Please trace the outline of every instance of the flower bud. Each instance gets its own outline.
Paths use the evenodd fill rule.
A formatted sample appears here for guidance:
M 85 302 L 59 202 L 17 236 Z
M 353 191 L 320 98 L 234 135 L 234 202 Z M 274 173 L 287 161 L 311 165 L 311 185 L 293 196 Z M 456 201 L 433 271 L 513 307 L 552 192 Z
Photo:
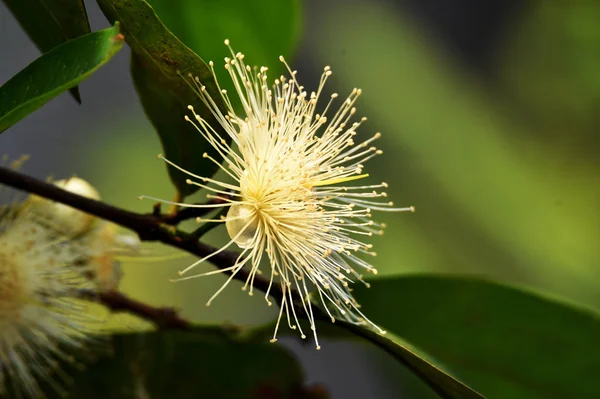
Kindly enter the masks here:
M 241 248 L 248 248 L 254 246 L 254 239 L 258 226 L 258 219 L 256 216 L 254 208 L 248 205 L 236 205 L 231 206 L 226 219 L 226 229 L 231 239 Z
M 54 230 L 66 235 L 73 236 L 87 233 L 94 226 L 97 221 L 96 217 L 66 205 L 33 195 L 27 199 L 24 211 L 40 218 Z M 67 191 L 92 199 L 99 200 L 100 196 L 97 190 L 85 180 L 78 177 L 71 177 L 71 178 L 55 181 L 55 185 L 62 188 Z

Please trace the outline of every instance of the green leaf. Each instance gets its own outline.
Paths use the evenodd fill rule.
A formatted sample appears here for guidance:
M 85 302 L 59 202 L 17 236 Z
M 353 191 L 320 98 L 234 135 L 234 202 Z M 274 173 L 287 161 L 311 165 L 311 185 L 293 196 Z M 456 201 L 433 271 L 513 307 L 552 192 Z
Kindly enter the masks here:
M 525 291 L 490 282 L 458 277 L 424 275 L 370 280 L 371 289 L 357 287 L 354 293 L 365 314 L 384 328 L 424 351 L 436 361 L 445 365 L 445 369 L 489 398 L 534 399 L 600 397 L 600 386 L 596 378 L 600 365 L 600 349 L 597 343 L 600 336 L 600 317 L 587 311 Z
M 83 0 L 3 0 L 30 38 L 44 54 L 58 45 L 75 38 L 90 33 L 90 28 Z M 70 90 L 76 101 L 81 102 L 78 88 L 74 87 Z
M 448 399 L 485 399 L 480 394 L 469 387 L 449 373 L 441 369 L 420 355 L 410 348 L 387 335 L 381 335 L 371 330 L 339 320 L 336 320 L 335 324 L 324 322 L 317 322 L 317 330 L 320 336 L 346 339 L 360 337 L 370 342 L 390 355 L 428 386 L 441 398 Z
M 132 76 L 142 104 L 147 115 L 159 135 L 166 158 L 189 171 L 210 177 L 219 167 L 210 160 L 202 156 L 206 151 L 217 160 L 220 156 L 192 125 L 184 120 L 184 116 L 189 113 L 186 106 L 194 104 L 195 110 L 219 133 L 222 129 L 208 109 L 204 106 L 196 93 L 189 85 L 188 72 L 198 77 L 216 102 L 222 107 L 221 98 L 208 65 L 187 47 L 163 25 L 152 8 L 143 0 L 97 0 L 108 20 L 121 22 L 127 42 L 132 50 Z M 197 191 L 200 187 L 186 184 L 187 175 L 173 168 L 168 168 L 170 177 L 180 195 L 187 196 Z
M 300 366 L 294 357 L 281 346 L 270 344 L 266 341 L 258 343 L 249 338 L 233 338 L 218 329 L 205 328 L 189 331 L 165 331 L 114 335 L 108 343 L 111 355 L 103 356 L 79 370 L 69 370 L 69 377 L 75 382 L 68 387 L 68 398 L 96 398 L 100 399 L 141 398 L 202 398 L 231 399 L 244 398 L 287 398 L 306 399 L 318 397 L 311 394 L 309 388 L 303 386 L 304 378 Z
M 0 133 L 42 106 L 47 102 L 64 91 L 75 86 L 89 76 L 108 61 L 122 46 L 123 42 L 122 37 L 119 33 L 119 27 L 116 23 L 115 26 L 104 30 L 88 34 L 69 41 L 54 48 L 37 59 L 0 87 Z
M 280 76 L 284 71 L 284 66 L 279 60 L 280 55 L 289 56 L 293 54 L 299 41 L 301 26 L 301 6 L 299 0 L 270 0 L 252 1 L 224 0 L 218 1 L 202 0 L 174 2 L 170 0 L 148 0 L 164 24 L 184 43 L 204 59 L 215 61 L 217 75 L 220 80 L 220 85 L 231 93 L 235 91 L 228 74 L 221 66 L 223 58 L 226 54 L 226 49 L 223 44 L 223 39 L 230 39 L 233 49 L 245 54 L 248 65 L 268 66 L 271 79 Z

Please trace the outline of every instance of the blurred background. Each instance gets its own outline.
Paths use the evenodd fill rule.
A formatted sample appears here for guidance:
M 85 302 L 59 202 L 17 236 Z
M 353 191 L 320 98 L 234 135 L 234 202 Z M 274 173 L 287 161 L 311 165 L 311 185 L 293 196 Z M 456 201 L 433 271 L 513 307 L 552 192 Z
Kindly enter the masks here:
M 324 66 L 329 64 L 334 72 L 327 90 L 345 95 L 355 87 L 364 89 L 358 112 L 370 119 L 360 130 L 365 138 L 381 130 L 384 155 L 368 166 L 372 179 L 390 183 L 389 193 L 397 205 L 415 205 L 417 213 L 379 215 L 389 226 L 385 235 L 374 242 L 378 255 L 374 263 L 381 273 L 452 273 L 471 274 L 534 289 L 592 308 L 600 309 L 600 183 L 600 138 L 600 2 L 585 0 L 568 2 L 552 1 L 400 0 L 300 1 L 300 34 L 291 58 L 301 84 L 314 89 Z M 16 157 L 24 153 L 33 156 L 23 170 L 37 177 L 79 175 L 98 187 L 107 202 L 138 211 L 149 211 L 153 203 L 136 200 L 141 193 L 169 199 L 173 192 L 163 164 L 155 159 L 161 146 L 141 108 L 128 72 L 128 48 L 81 85 L 83 104 L 78 106 L 67 92 L 4 133 L 0 139 L 1 153 Z M 203 304 L 225 280 L 219 276 L 174 284 L 167 281 L 192 260 L 191 256 L 164 262 L 124 262 L 123 290 L 147 302 L 180 306 L 186 316 L 207 323 L 261 324 L 274 318 L 275 309 L 267 308 L 261 296 L 249 297 L 238 289 L 229 289 L 208 309 Z M 383 353 L 359 344 L 326 342 L 320 352 L 291 338 L 282 342 L 296 352 L 305 366 L 308 381 L 325 385 L 332 398 L 430 398 L 431 394 Z M 39 56 L 39 52 L 0 2 L 0 85 Z M 187 12 L 168 16 L 169 8 L 156 9 L 166 23 L 177 21 L 193 36 L 202 16 Z M 86 1 L 93 31 L 109 25 L 94 1 Z M 117 328 L 140 328 L 136 322 L 122 316 L 110 322 Z M 147 245 L 143 248 L 150 257 L 175 253 L 167 248 Z M 214 244 L 224 243 L 225 233 L 218 228 L 208 239 Z M 235 50 L 245 52 L 248 64 L 254 63 L 253 54 L 235 45 L 235 33 L 230 33 Z M 228 32 L 214 32 L 210 39 L 221 44 Z M 236 0 L 226 0 L 230 8 L 238 6 Z M 201 193 L 190 199 L 202 200 Z

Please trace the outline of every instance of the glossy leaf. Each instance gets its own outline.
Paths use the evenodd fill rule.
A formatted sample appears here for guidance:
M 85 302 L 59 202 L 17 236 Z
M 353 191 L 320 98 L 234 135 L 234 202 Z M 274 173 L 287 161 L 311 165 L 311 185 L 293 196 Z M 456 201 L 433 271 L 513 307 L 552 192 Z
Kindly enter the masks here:
M 322 321 L 317 323 L 317 329 L 321 337 L 349 339 L 361 338 L 377 346 L 378 349 L 383 350 L 390 355 L 410 372 L 415 375 L 434 392 L 441 398 L 448 399 L 485 399 L 482 395 L 451 374 L 443 370 L 408 346 L 401 343 L 390 334 L 382 335 L 363 327 L 337 320 L 334 324 Z
M 189 112 L 186 106 L 193 105 L 195 110 L 219 133 L 220 127 L 208 109 L 203 106 L 197 94 L 190 86 L 191 82 L 187 76 L 191 73 L 199 78 L 216 101 L 220 101 L 220 96 L 209 68 L 206 63 L 176 37 L 163 25 L 150 5 L 145 0 L 97 0 L 100 7 L 109 20 L 121 22 L 127 42 L 132 50 L 131 72 L 142 104 L 147 115 L 159 135 L 166 158 L 187 170 L 205 176 L 211 176 L 219 167 L 202 155 L 206 151 L 218 160 L 219 155 L 192 125 L 183 119 Z M 186 184 L 187 175 L 169 166 L 169 176 L 180 194 L 184 196 L 194 193 L 200 187 Z
M 3 0 L 30 38 L 44 54 L 58 45 L 74 38 L 90 33 L 90 26 L 83 0 Z M 74 87 L 70 91 L 77 101 L 81 102 L 78 88 Z
M 109 339 L 106 345 L 108 350 L 78 370 L 69 366 L 69 376 L 74 382 L 67 387 L 69 398 L 104 399 L 147 398 L 151 399 L 162 398 L 217 398 L 221 399 L 254 398 L 258 399 L 262 397 L 308 399 L 319 397 L 311 394 L 311 388 L 304 386 L 303 372 L 294 357 L 282 347 L 265 341 L 257 342 L 250 337 L 244 338 L 233 337 L 217 328 L 203 328 L 190 331 L 164 331 L 145 333 L 118 334 Z
M 47 102 L 61 93 L 75 86 L 89 76 L 113 57 L 115 53 L 121 49 L 123 42 L 123 38 L 119 31 L 119 25 L 100 31 L 91 33 L 69 41 L 58 46 L 41 56 L 0 87 L 0 133 L 39 108 Z
M 600 397 L 600 387 L 595 378 L 600 369 L 600 350 L 596 342 L 600 334 L 600 318 L 591 312 L 525 291 L 490 282 L 467 278 L 418 275 L 413 276 L 371 280 L 371 289 L 357 287 L 355 294 L 362 306 L 361 310 L 384 328 L 421 349 L 449 372 L 489 398 L 533 399 Z
M 284 66 L 279 60 L 280 55 L 287 57 L 293 55 L 299 41 L 301 22 L 301 6 L 299 0 L 267 0 L 255 1 L 224 0 L 218 1 L 202 0 L 174 2 L 170 0 L 148 0 L 166 26 L 183 42 L 204 59 L 215 61 L 216 71 L 222 87 L 232 93 L 234 88 L 228 74 L 222 66 L 222 60 L 227 54 L 227 50 L 223 43 L 223 39 L 230 39 L 233 49 L 245 54 L 248 65 L 265 66 L 269 67 L 269 76 L 273 79 L 284 73 Z

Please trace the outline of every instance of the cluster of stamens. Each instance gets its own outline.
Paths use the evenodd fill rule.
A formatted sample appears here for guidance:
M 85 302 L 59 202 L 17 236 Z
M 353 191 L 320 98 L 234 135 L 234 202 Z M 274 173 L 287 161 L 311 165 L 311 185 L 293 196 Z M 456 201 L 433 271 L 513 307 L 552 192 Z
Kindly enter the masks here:
M 272 341 L 275 342 L 280 320 L 285 311 L 289 327 L 300 331 L 301 337 L 306 338 L 296 311 L 303 307 L 319 349 L 311 298 L 316 293 L 332 322 L 338 317 L 355 324 L 369 324 L 380 332 L 385 333 L 363 315 L 351 294 L 350 286 L 355 280 L 363 282 L 363 273 L 377 274 L 377 270 L 362 258 L 375 256 L 371 245 L 363 241 L 366 237 L 383 234 L 384 224 L 371 220 L 371 211 L 413 211 L 413 207 L 393 209 L 393 203 L 385 200 L 387 183 L 358 185 L 346 184 L 369 176 L 363 172 L 365 162 L 383 152 L 371 144 L 382 135 L 378 133 L 359 144 L 355 143 L 356 131 L 367 118 L 352 122 L 356 113 L 355 103 L 361 94 L 361 89 L 354 89 L 337 110 L 331 111 L 338 94 L 332 94 L 321 112 L 316 111 L 325 83 L 332 72 L 330 67 L 325 67 L 317 91 L 309 93 L 296 81 L 296 71 L 291 70 L 284 58 L 279 58 L 289 72 L 289 77 L 281 76 L 269 86 L 266 67 L 252 68 L 244 63 L 244 55 L 233 51 L 226 40 L 232 56 L 225 58 L 225 68 L 231 77 L 243 112 L 238 113 L 227 92 L 218 86 L 213 63 L 209 64 L 225 107 L 223 111 L 199 79 L 190 75 L 190 80 L 200 99 L 220 124 L 221 130 L 212 126 L 189 105 L 191 116 L 185 117 L 212 146 L 223 161 L 203 153 L 230 177 L 228 182 L 197 175 L 160 156 L 165 162 L 189 175 L 188 183 L 209 191 L 209 198 L 219 198 L 219 204 L 195 205 L 173 203 L 180 206 L 228 208 L 227 217 L 199 220 L 205 223 L 225 223 L 231 241 L 212 254 L 199 260 L 180 272 L 181 277 L 211 257 L 235 244 L 242 250 L 235 264 L 223 269 L 181 278 L 188 279 L 228 271 L 232 273 L 227 282 L 209 299 L 207 306 L 226 287 L 236 273 L 244 267 L 251 269 L 243 289 L 252 295 L 255 276 L 262 273 L 261 262 L 265 253 L 269 264 L 270 283 L 264 299 L 270 304 L 271 286 L 277 284 L 281 289 L 280 310 Z

